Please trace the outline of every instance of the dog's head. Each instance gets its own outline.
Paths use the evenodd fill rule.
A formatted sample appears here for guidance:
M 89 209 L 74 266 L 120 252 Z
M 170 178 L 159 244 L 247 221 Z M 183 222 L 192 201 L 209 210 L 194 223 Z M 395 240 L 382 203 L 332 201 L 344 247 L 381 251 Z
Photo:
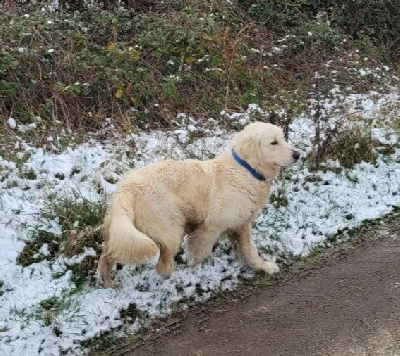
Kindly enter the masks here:
M 268 176 L 277 172 L 280 168 L 289 166 L 299 159 L 300 155 L 299 152 L 294 150 L 286 141 L 282 130 L 278 127 L 269 123 L 257 122 L 248 125 L 233 138 L 231 145 L 234 150 L 253 167 L 260 170 Z

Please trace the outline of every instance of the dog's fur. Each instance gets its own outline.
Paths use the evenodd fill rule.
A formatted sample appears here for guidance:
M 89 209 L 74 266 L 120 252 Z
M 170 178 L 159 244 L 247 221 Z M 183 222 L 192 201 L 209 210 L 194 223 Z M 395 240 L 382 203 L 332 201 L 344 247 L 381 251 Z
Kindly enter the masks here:
M 234 160 L 231 150 L 225 152 L 214 159 L 205 161 L 193 160 L 176 161 L 172 160 L 150 164 L 144 167 L 130 171 L 118 185 L 112 199 L 110 208 L 104 222 L 104 249 L 99 261 L 99 271 L 106 287 L 115 287 L 110 275 L 113 265 L 117 260 L 123 263 L 143 263 L 160 253 L 157 270 L 160 274 L 168 276 L 174 271 L 174 257 L 178 252 L 184 235 L 189 232 L 188 249 L 190 258 L 189 265 L 194 266 L 209 256 L 215 243 L 220 235 L 225 232 L 239 255 L 248 265 L 271 274 L 280 271 L 276 263 L 264 261 L 259 255 L 251 236 L 251 224 L 269 198 L 271 181 L 277 176 L 281 168 L 291 165 L 300 155 L 286 143 L 281 129 L 271 124 L 257 122 L 248 125 L 232 139 L 231 148 L 243 159 L 266 178 L 264 181 L 256 179 L 247 169 Z

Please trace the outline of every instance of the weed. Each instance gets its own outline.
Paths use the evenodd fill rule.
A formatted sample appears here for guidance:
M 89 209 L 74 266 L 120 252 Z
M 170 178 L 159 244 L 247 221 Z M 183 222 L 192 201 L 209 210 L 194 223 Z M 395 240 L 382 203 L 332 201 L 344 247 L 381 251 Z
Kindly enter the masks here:
M 102 333 L 98 336 L 85 340 L 81 341 L 80 344 L 85 348 L 90 349 L 89 355 L 97 355 L 101 353 L 101 351 L 108 350 L 112 350 L 114 347 L 122 342 L 121 337 L 117 334 L 123 328 L 125 324 L 130 325 L 136 320 L 144 321 L 148 317 L 148 313 L 139 310 L 135 303 L 130 303 L 127 308 L 120 310 L 120 316 L 124 323 L 124 325 Z M 128 340 L 130 344 L 135 344 L 137 340 L 138 336 L 134 336 Z M 125 341 L 125 338 L 122 339 Z
M 45 300 L 44 300 L 39 303 L 40 308 L 37 312 L 37 316 L 35 316 L 39 319 L 43 319 L 45 326 L 47 326 L 51 325 L 56 316 L 63 308 L 63 303 L 62 299 L 56 297 L 52 297 Z
M 40 302 L 39 305 L 45 310 L 52 310 L 59 309 L 61 305 L 60 299 L 56 297 L 52 297 L 52 298 L 47 299 Z
M 119 340 L 119 338 L 116 334 L 114 329 L 113 331 L 109 331 L 101 333 L 100 335 L 86 340 L 81 341 L 80 344 L 85 348 L 90 350 L 89 355 L 96 355 L 100 354 L 97 352 L 111 349 L 114 344 Z
M 31 240 L 27 241 L 25 246 L 20 255 L 18 256 L 17 263 L 25 267 L 33 263 L 36 263 L 46 259 L 47 256 L 39 252 L 46 243 L 47 245 L 47 249 L 53 257 L 59 252 L 60 246 L 60 237 L 52 233 L 40 229 L 35 231 L 34 230 Z
M 276 207 L 283 207 L 288 205 L 288 201 L 284 190 L 280 189 L 279 190 L 270 196 L 270 202 Z
M 375 147 L 383 146 L 379 142 L 371 138 L 370 132 L 357 125 L 355 126 L 341 129 L 336 135 L 336 139 L 324 147 L 324 149 L 318 158 L 315 154 L 311 155 L 310 159 L 315 161 L 330 160 L 339 161 L 341 166 L 345 168 L 351 168 L 362 162 L 368 162 L 374 164 L 376 163 L 377 156 Z
M 138 309 L 135 303 L 130 303 L 126 309 L 122 309 L 120 312 L 120 315 L 122 319 L 132 321 L 136 320 L 139 317 L 145 317 L 147 314 L 147 312 L 144 313 Z
M 68 265 L 66 270 L 64 273 L 69 270 L 72 272 L 71 283 L 72 281 L 75 285 L 74 293 L 80 290 L 84 284 L 88 281 L 88 277 L 91 277 L 96 269 L 96 265 L 94 264 L 89 265 L 85 265 L 85 263 L 78 263 L 80 264 L 76 264 Z M 95 258 L 89 257 L 91 261 Z
M 34 169 L 21 168 L 20 171 L 20 177 L 23 179 L 31 180 L 35 180 L 37 179 L 37 175 L 36 174 L 33 170 Z
M 60 223 L 62 234 L 61 239 L 62 245 L 60 249 L 68 258 L 82 252 L 85 247 L 91 247 L 99 251 L 101 243 L 101 224 L 104 217 L 106 206 L 106 198 L 95 202 L 89 200 L 81 196 L 79 192 L 74 192 L 72 196 L 59 198 L 52 201 L 48 201 L 43 209 L 39 214 L 41 219 L 47 221 L 55 220 Z
M 306 26 L 310 26 L 313 19 L 321 19 L 315 24 L 329 24 L 335 31 L 339 30 L 353 40 L 361 43 L 367 40 L 373 46 L 383 48 L 383 52 L 393 59 L 398 58 L 398 46 L 399 18 L 400 14 L 395 0 L 379 2 L 372 0 L 347 2 L 349 1 L 335 0 L 306 2 L 302 0 L 296 0 L 288 2 L 240 0 L 239 4 L 245 8 L 252 16 L 269 28 L 282 35 L 289 33 L 297 33 Z
M 45 207 L 40 212 L 38 218 L 42 224 L 51 221 L 58 221 L 61 227 L 61 234 L 54 234 L 44 230 L 38 229 L 34 231 L 31 238 L 26 244 L 17 261 L 20 265 L 25 266 L 45 260 L 54 261 L 59 255 L 63 254 L 69 258 L 83 252 L 87 248 L 92 248 L 99 253 L 101 249 L 102 238 L 101 235 L 101 224 L 105 211 L 105 199 L 97 202 L 93 202 L 83 197 L 76 191 L 72 197 L 68 197 L 60 198 L 47 202 Z M 64 275 L 68 270 L 72 271 L 72 276 L 71 280 L 75 285 L 75 290 L 79 290 L 92 276 L 97 267 L 97 258 L 92 256 L 87 256 L 79 263 L 70 265 L 66 264 L 66 270 L 57 273 L 52 276 L 58 278 Z

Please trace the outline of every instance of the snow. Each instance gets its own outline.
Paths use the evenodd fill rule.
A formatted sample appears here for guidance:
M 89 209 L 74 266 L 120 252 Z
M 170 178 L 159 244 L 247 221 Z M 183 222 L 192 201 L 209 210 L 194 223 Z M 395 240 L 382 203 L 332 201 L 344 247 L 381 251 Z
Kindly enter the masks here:
M 13 118 L 11 116 L 8 120 L 8 123 L 11 129 L 15 129 L 17 125 L 16 122 L 17 121 Z
M 215 291 L 235 288 L 241 278 L 251 277 L 254 271 L 243 266 L 234 255 L 225 239 L 221 239 L 211 256 L 206 262 L 193 268 L 188 268 L 186 252 L 182 256 L 183 263 L 178 264 L 176 272 L 168 279 L 163 279 L 154 270 L 155 262 L 142 266 L 125 266 L 115 274 L 120 287 L 114 290 L 101 288 L 88 284 L 76 292 L 72 271 L 68 267 L 77 264 L 87 256 L 95 256 L 96 252 L 91 248 L 72 258 L 61 255 L 54 261 L 46 260 L 23 267 L 17 264 L 17 258 L 34 231 L 40 228 L 57 234 L 62 233 L 58 221 L 44 221 L 38 214 L 46 202 L 57 197 L 71 196 L 77 192 L 83 197 L 92 201 L 99 201 L 114 191 L 115 183 L 129 167 L 136 167 L 168 158 L 196 157 L 205 159 L 226 149 L 233 133 L 215 129 L 200 138 L 191 137 L 200 127 L 191 123 L 171 132 L 156 131 L 129 135 L 124 140 L 104 142 L 91 141 L 55 154 L 23 143 L 18 146 L 27 159 L 22 167 L 35 173 L 30 179 L 23 178 L 14 162 L 0 156 L 0 355 L 58 355 L 64 352 L 71 355 L 84 353 L 78 342 L 122 326 L 120 332 L 133 333 L 152 318 L 169 314 L 175 307 L 186 308 L 188 300 L 204 301 Z M 305 164 L 299 163 L 285 173 L 286 178 L 276 181 L 272 189 L 274 194 L 284 191 L 287 201 L 286 206 L 272 203 L 260 214 L 254 225 L 253 236 L 260 251 L 267 259 L 286 254 L 307 255 L 315 246 L 327 244 L 327 238 L 341 231 L 358 227 L 366 220 L 380 218 L 400 205 L 400 149 L 396 148 L 390 156 L 379 156 L 377 164 L 362 163 L 351 169 L 342 169 L 339 174 L 331 171 L 310 172 Z M 349 112 L 378 123 L 383 109 L 386 114 L 399 100 L 399 95 L 395 91 L 389 94 L 352 94 L 345 97 L 345 105 Z M 303 158 L 311 151 L 314 132 L 313 121 L 304 113 L 291 124 L 289 138 L 292 145 L 301 151 Z M 372 135 L 383 144 L 398 144 L 398 133 L 392 128 L 378 124 L 372 129 Z M 46 322 L 39 303 L 55 297 L 62 301 L 64 307 Z M 120 312 L 134 303 L 141 316 L 126 326 Z M 253 105 L 247 113 L 222 114 L 228 119 L 243 125 L 249 122 L 249 112 L 260 109 Z M 43 244 L 38 253 L 45 257 L 49 255 L 49 245 Z M 332 112 L 335 104 L 326 102 L 325 111 Z M 15 120 L 9 119 L 8 123 L 11 128 L 16 128 Z M 337 167 L 340 162 L 332 161 L 326 163 Z M 319 179 L 309 181 L 311 174 Z

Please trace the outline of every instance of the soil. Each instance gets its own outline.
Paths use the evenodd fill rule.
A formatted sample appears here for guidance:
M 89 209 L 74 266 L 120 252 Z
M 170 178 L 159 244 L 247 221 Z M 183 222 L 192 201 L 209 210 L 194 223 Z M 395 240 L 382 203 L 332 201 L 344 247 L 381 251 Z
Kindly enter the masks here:
M 334 253 L 320 266 L 292 273 L 275 285 L 266 285 L 252 289 L 246 293 L 242 291 L 221 300 L 217 299 L 186 313 L 177 313 L 142 336 L 142 341 L 134 347 L 125 347 L 113 354 L 127 356 L 168 355 L 248 355 L 257 356 L 282 355 L 299 356 L 322 355 L 326 356 L 369 355 L 395 356 L 400 354 L 400 218 L 388 228 L 381 228 L 371 233 L 377 237 L 355 245 L 351 244 L 341 249 L 342 253 Z

